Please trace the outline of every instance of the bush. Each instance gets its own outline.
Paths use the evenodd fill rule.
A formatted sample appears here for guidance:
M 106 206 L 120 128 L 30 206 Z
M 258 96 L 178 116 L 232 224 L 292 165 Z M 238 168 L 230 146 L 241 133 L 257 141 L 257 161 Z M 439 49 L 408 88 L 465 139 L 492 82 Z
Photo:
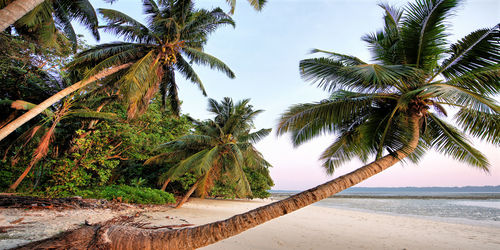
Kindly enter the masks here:
M 129 203 L 148 204 L 158 204 L 175 203 L 175 199 L 173 195 L 169 193 L 156 189 L 147 188 L 143 187 L 135 187 L 123 185 L 113 185 L 104 188 L 101 192 L 100 196 L 105 199 L 111 200 L 116 199 L 121 199 L 121 201 Z

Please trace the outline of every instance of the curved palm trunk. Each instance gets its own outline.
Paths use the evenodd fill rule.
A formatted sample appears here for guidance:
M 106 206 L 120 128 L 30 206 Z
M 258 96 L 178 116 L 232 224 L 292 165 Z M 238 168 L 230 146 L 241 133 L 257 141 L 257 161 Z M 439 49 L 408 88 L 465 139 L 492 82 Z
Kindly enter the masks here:
M 8 27 L 14 23 L 25 15 L 32 10 L 38 5 L 44 2 L 46 0 L 16 0 L 0 10 L 0 32 L 2 32 Z
M 161 188 L 162 191 L 166 191 L 165 190 L 170 181 L 170 178 L 168 178 L 164 183 L 162 187 Z
M 420 116 L 411 116 L 410 125 L 413 129 L 412 139 L 405 147 L 381 158 L 354 171 L 311 189 L 307 190 L 283 200 L 266 205 L 242 214 L 237 215 L 225 220 L 195 227 L 176 230 L 149 230 L 120 225 L 102 226 L 87 226 L 52 239 L 37 242 L 24 246 L 23 249 L 59 247 L 60 248 L 71 248 L 84 249 L 88 248 L 115 249 L 192 249 L 202 247 L 230 237 L 280 216 L 287 214 L 328 197 L 359 183 L 368 178 L 392 166 L 413 152 L 418 145 L 419 137 L 419 122 Z
M 201 178 L 196 181 L 196 182 L 191 188 L 185 195 L 182 199 L 182 200 L 178 202 L 178 204 L 174 207 L 176 208 L 180 208 L 188 199 L 191 195 L 196 189 L 201 179 Z
M 0 141 L 22 125 L 36 116 L 52 105 L 71 93 L 97 80 L 105 77 L 117 72 L 122 69 L 129 67 L 133 63 L 129 63 L 114 67 L 104 70 L 93 76 L 83 81 L 80 81 L 60 91 L 47 99 L 19 117 L 7 125 L 0 129 Z

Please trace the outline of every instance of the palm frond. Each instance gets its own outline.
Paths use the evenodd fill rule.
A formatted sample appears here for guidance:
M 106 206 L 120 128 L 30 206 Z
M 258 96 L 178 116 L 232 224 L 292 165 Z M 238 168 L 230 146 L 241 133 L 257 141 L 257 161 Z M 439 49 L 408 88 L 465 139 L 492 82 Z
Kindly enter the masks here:
M 417 67 L 429 72 L 436 66 L 439 59 L 439 55 L 445 52 L 446 36 L 446 28 L 445 20 L 452 14 L 452 10 L 458 5 L 459 0 L 418 0 L 413 3 L 408 3 L 402 22 L 401 34 L 405 48 L 406 64 L 413 64 Z
M 373 111 L 372 103 L 376 100 L 385 99 L 383 95 L 371 94 L 362 94 L 345 91 L 338 91 L 333 94 L 331 99 L 325 100 L 318 103 L 300 104 L 293 106 L 282 115 L 279 122 L 276 134 L 281 135 L 287 132 L 292 132 L 292 142 L 296 145 L 300 144 L 322 134 L 339 132 L 345 125 L 354 126 L 355 121 L 362 122 L 363 117 Z M 388 94 L 387 99 L 393 99 Z
M 500 67 L 500 25 L 497 25 L 490 29 L 481 29 L 473 32 L 462 39 L 455 44 L 451 45 L 450 52 L 450 57 L 443 61 L 442 65 L 438 68 L 436 72 L 429 82 L 435 77 L 440 74 L 449 79 L 473 72 L 486 67 L 494 67 L 498 70 Z M 498 86 L 498 82 L 491 82 L 494 84 Z
M 336 53 L 334 52 L 317 49 L 312 49 L 310 53 L 322 53 L 326 55 L 330 58 L 337 61 L 342 63 L 343 65 L 350 66 L 361 65 L 368 64 L 358 58 L 353 56 Z
M 98 20 L 97 15 L 94 8 L 91 3 L 87 0 L 81 0 L 67 1 L 57 0 L 54 1 L 55 5 L 55 9 L 64 9 L 68 14 L 71 20 L 76 20 L 90 31 L 96 40 L 100 41 L 100 36 L 98 30 Z
M 384 90 L 392 87 L 402 89 L 408 87 L 401 80 L 406 78 L 417 79 L 421 78 L 420 71 L 414 68 L 402 65 L 361 64 L 352 66 L 348 66 L 341 61 L 328 58 L 313 58 L 300 61 L 300 68 L 303 79 L 307 81 L 316 82 L 318 86 L 330 92 L 340 88 L 345 88 L 351 90 L 366 91 L 371 92 L 375 90 Z
M 461 132 L 451 125 L 431 114 L 429 114 L 428 130 L 431 136 L 432 140 L 427 143 L 439 152 L 452 157 L 457 160 L 464 162 L 472 166 L 477 167 L 487 172 L 489 171 L 489 163 L 485 156 L 482 153 L 475 149 Z
M 224 63 L 220 60 L 215 57 L 204 52 L 198 49 L 190 48 L 187 47 L 182 50 L 191 61 L 197 64 L 210 66 L 211 69 L 216 69 L 224 73 L 230 78 L 235 78 L 235 75 L 229 67 Z
M 447 81 L 448 84 L 457 86 L 462 88 L 467 89 L 479 94 L 486 95 L 493 95 L 497 94 L 500 90 L 500 63 L 492 66 L 480 68 L 473 71 L 463 73 L 463 74 L 457 77 L 453 77 Z
M 250 142 L 251 144 L 259 142 L 261 140 L 267 136 L 271 133 L 272 129 L 268 128 L 270 129 L 262 129 L 252 133 L 246 134 L 242 136 L 239 137 L 239 141 L 246 142 Z
M 434 97 L 440 100 L 440 99 L 447 100 L 447 102 L 462 107 L 466 107 L 480 111 L 489 113 L 493 112 L 500 113 L 500 108 L 494 99 L 487 96 L 484 96 L 460 87 L 444 83 L 437 83 L 425 86 L 424 85 L 421 95 L 429 97 Z
M 493 113 L 481 112 L 477 110 L 467 108 L 463 108 L 454 116 L 458 124 L 464 131 L 469 133 L 474 136 L 492 143 L 498 145 L 500 144 L 500 117 L 499 113 Z
M 266 0 L 248 0 L 248 1 L 252 7 L 254 7 L 255 10 L 260 11 L 264 6 L 264 4 L 268 1 Z M 234 12 L 236 5 L 236 0 L 226 0 L 226 1 L 230 6 L 231 8 L 229 12 L 230 14 L 234 14 Z
M 190 64 L 184 60 L 183 56 L 179 56 L 178 58 L 177 56 L 177 63 L 175 64 L 175 68 L 187 79 L 196 84 L 200 90 L 203 94 L 205 96 L 207 95 L 206 91 L 201 80 Z

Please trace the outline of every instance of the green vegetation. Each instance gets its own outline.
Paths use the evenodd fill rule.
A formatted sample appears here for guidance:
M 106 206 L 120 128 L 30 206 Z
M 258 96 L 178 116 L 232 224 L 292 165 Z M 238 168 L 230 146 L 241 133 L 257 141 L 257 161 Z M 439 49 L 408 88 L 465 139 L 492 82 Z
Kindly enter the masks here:
M 177 206 L 181 206 L 194 191 L 203 198 L 210 193 L 216 196 L 243 197 L 252 197 L 252 190 L 244 169 L 252 169 L 264 174 L 258 175 L 248 170 L 248 174 L 255 180 L 262 178 L 264 183 L 272 184 L 272 182 L 264 179 L 269 178 L 268 169 L 270 165 L 252 145 L 271 133 L 271 129 L 262 129 L 255 132 L 250 132 L 254 126 L 253 119 L 263 110 L 254 110 L 247 99 L 236 103 L 230 98 L 226 97 L 220 103 L 213 99 L 209 99 L 209 111 L 215 115 L 214 119 L 201 122 L 194 121 L 195 126 L 192 134 L 186 135 L 163 145 L 167 152 L 158 155 L 148 160 L 145 164 L 175 163 L 162 177 L 165 186 L 171 181 L 177 180 L 185 174 L 190 173 L 195 176 L 196 181 Z M 255 183 L 258 195 L 263 195 L 262 187 L 271 187 Z M 212 190 L 215 184 L 216 189 Z
M 52 33 L 46 33 L 33 23 L 53 24 L 61 22 L 63 6 L 68 7 L 67 18 L 82 21 L 98 38 L 96 14 L 88 1 L 81 1 L 80 5 L 73 6 L 74 1 L 47 1 L 32 12 L 29 18 L 20 20 L 0 36 L 0 76 L 3 80 L 0 92 L 0 129 L 25 112 L 35 108 L 48 97 L 104 68 L 117 64 L 130 62 L 131 66 L 69 95 L 63 98 L 20 127 L 0 142 L 0 190 L 53 197 L 80 196 L 113 199 L 110 195 L 113 191 L 130 192 L 129 186 L 140 188 L 133 192 L 137 194 L 149 188 L 158 189 L 164 181 L 162 175 L 179 163 L 143 164 L 146 160 L 164 152 L 160 145 L 194 133 L 194 129 L 201 123 L 179 113 L 180 102 L 178 98 L 174 70 L 196 84 L 205 93 L 202 83 L 187 61 L 204 64 L 224 72 L 231 77 L 235 76 L 227 66 L 216 58 L 201 51 L 208 40 L 208 35 L 224 24 L 234 25 L 232 19 L 219 8 L 212 10 L 195 10 L 190 0 L 166 2 L 144 1 L 144 6 L 152 21 L 144 25 L 115 10 L 99 10 L 107 24 L 102 26 L 103 30 L 121 36 L 130 43 L 115 43 L 88 47 L 80 37 L 74 35 L 69 22 L 56 25 Z M 241 165 L 238 170 L 245 181 L 245 195 L 228 192 L 226 197 L 252 197 L 249 187 L 255 187 L 254 194 L 263 197 L 272 184 L 266 168 L 261 180 Z M 197 180 L 198 176 L 188 171 L 171 182 L 167 190 L 177 195 L 185 195 Z M 123 201 L 143 202 L 151 199 L 135 198 L 122 197 Z M 229 179 L 218 186 L 222 189 L 228 189 L 228 183 L 234 180 Z M 265 1 L 251 2 L 258 9 Z M 141 28 L 144 32 L 133 32 L 133 28 Z M 164 20 L 172 20 L 166 27 Z M 135 58 L 123 57 L 128 53 Z M 137 82 L 143 85 L 135 89 Z M 1 2 L 2 7 L 10 2 Z M 155 62 L 148 60 L 151 55 Z
M 112 200 L 120 200 L 124 202 L 132 203 L 145 204 L 161 204 L 174 203 L 175 200 L 172 194 L 156 189 L 147 188 L 143 187 L 134 187 L 123 185 L 112 185 L 104 188 L 101 193 L 101 197 L 105 199 Z

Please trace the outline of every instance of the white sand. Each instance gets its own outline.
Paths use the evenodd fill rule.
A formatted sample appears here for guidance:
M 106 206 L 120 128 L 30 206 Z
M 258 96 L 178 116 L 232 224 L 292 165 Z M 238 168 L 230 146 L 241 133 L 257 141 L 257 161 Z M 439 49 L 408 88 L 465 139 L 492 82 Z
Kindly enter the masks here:
M 500 249 L 500 222 L 489 225 L 475 225 L 468 223 L 452 223 L 421 218 L 371 213 L 310 206 L 256 227 L 231 238 L 209 246 L 204 249 L 379 249 Z M 8 234 L 0 234 L 0 250 L 23 243 L 48 237 L 64 230 L 77 227 L 86 219 L 91 223 L 102 221 L 121 214 L 134 214 L 137 210 L 127 210 L 118 212 L 109 210 L 66 210 L 61 212 L 51 211 L 30 211 L 15 209 L 0 209 L 0 225 L 13 225 L 9 223 L 22 217 L 23 221 L 17 225 L 24 225 L 21 229 L 9 230 Z M 188 224 L 198 225 L 228 218 L 233 215 L 244 212 L 268 203 L 270 201 L 232 201 L 192 199 L 180 209 L 163 208 L 159 211 L 145 212 L 135 220 L 145 222 L 153 226 Z
M 420 218 L 370 213 L 313 206 L 309 206 L 295 212 L 278 218 L 228 239 L 204 248 L 205 249 L 355 249 L 496 249 L 500 249 L 500 226 L 485 226 L 444 222 Z M 189 223 L 200 224 L 227 218 L 235 214 L 250 210 L 267 203 L 255 201 L 222 201 L 193 199 L 181 209 L 168 211 L 169 214 L 186 219 Z

